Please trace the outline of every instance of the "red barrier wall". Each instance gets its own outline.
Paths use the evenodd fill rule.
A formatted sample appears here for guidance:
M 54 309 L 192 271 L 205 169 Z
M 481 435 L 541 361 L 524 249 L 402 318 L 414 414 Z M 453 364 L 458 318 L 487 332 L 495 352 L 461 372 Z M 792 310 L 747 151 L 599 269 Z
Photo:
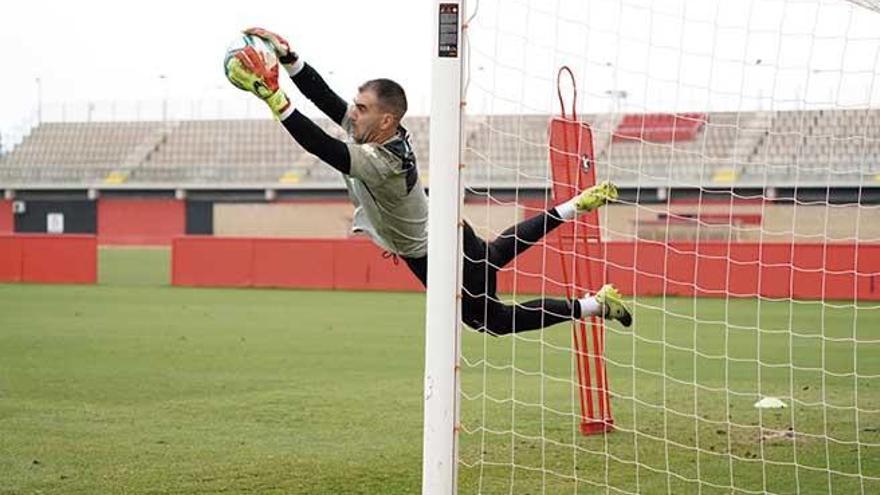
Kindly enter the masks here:
M 64 283 L 85 284 L 94 284 L 97 280 L 97 241 L 95 236 L 66 235 L 62 236 L 50 235 L 16 235 L 12 236 L 0 236 L 0 282 Z
M 593 274 L 597 283 L 612 282 L 624 293 L 644 295 L 717 296 L 813 299 L 849 299 L 880 300 L 880 244 L 861 245 L 847 244 L 788 244 L 664 243 L 641 241 L 605 243 L 599 246 Z M 282 287 L 364 290 L 422 290 L 421 285 L 402 262 L 395 265 L 392 260 L 383 258 L 381 250 L 365 239 L 331 240 L 259 239 L 181 237 L 173 242 L 173 284 L 189 286 Z M 499 288 L 502 292 L 564 294 L 566 290 L 559 254 L 552 245 L 538 245 L 524 253 L 499 273 Z
M 421 286 L 402 261 L 397 265 L 390 259 L 383 258 L 381 250 L 365 239 L 297 239 L 198 237 L 179 237 L 172 243 L 172 284 L 182 286 L 265 287 L 283 287 L 348 290 L 420 290 Z
M 12 211 L 12 201 L 0 199 L 0 234 L 10 234 L 14 232 L 14 217 Z
M 880 300 L 880 244 L 834 244 L 736 243 L 670 243 L 639 241 L 603 243 L 595 260 L 595 281 L 613 283 L 625 294 L 733 297 L 755 297 L 810 299 L 847 299 Z M 542 246 L 537 246 L 519 257 L 515 273 L 512 265 L 500 274 L 499 287 L 506 292 L 516 287 L 516 292 L 564 294 L 563 277 L 558 251 Z
M 98 241 L 103 245 L 170 245 L 172 239 L 185 233 L 185 201 L 170 199 L 158 199 L 140 198 L 136 199 L 102 198 L 98 200 L 97 219 Z
M 20 282 L 22 274 L 22 254 L 21 252 L 22 244 L 18 238 L 11 236 L 0 236 L 0 282 Z
M 332 275 L 335 256 L 333 242 L 321 240 L 305 240 L 295 243 L 280 239 L 259 239 L 252 242 L 252 285 L 259 287 L 307 287 L 319 289 L 335 289 Z
M 253 240 L 209 237 L 187 237 L 175 239 L 172 244 L 172 284 L 187 286 L 210 286 L 243 287 L 251 286 L 253 278 Z

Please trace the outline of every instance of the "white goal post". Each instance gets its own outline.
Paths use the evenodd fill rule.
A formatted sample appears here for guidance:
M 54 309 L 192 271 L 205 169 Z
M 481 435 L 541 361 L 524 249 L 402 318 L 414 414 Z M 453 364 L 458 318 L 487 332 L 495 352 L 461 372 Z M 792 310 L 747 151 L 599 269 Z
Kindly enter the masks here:
M 434 32 L 432 75 L 432 95 L 430 129 L 429 184 L 428 283 L 426 310 L 423 461 L 422 495 L 448 495 L 456 492 L 458 417 L 458 366 L 460 351 L 460 312 L 459 283 L 461 270 L 459 212 L 462 199 L 460 172 L 461 154 L 462 103 L 463 32 L 464 0 L 447 1 L 437 0 L 432 11 Z

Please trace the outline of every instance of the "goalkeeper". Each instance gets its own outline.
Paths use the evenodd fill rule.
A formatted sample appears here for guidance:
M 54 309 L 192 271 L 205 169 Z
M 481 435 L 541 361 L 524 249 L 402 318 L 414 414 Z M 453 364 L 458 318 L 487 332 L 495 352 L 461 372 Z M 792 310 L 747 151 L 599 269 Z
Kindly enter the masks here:
M 293 138 L 307 151 L 342 173 L 355 209 L 353 230 L 368 234 L 378 246 L 401 258 L 423 285 L 427 283 L 427 197 L 421 185 L 408 131 L 400 125 L 408 106 L 402 86 L 388 79 L 376 79 L 364 82 L 351 106 L 332 91 L 318 73 L 292 50 L 287 41 L 275 33 L 259 28 L 250 28 L 245 33 L 260 37 L 275 50 L 279 60 L 300 92 L 348 133 L 349 141 L 344 142 L 331 137 L 294 107 L 278 83 L 279 64 L 267 63 L 256 49 L 249 46 L 227 61 L 227 75 L 233 84 L 263 99 Z M 617 290 L 609 284 L 604 286 L 594 295 L 574 300 L 543 298 L 507 306 L 497 298 L 497 271 L 564 222 L 586 212 L 592 211 L 617 198 L 617 188 L 607 181 L 586 190 L 574 198 L 508 229 L 491 242 L 480 239 L 469 224 L 464 224 L 463 249 L 462 320 L 474 329 L 498 335 L 543 328 L 557 323 L 594 315 L 616 320 L 629 327 L 632 319 Z

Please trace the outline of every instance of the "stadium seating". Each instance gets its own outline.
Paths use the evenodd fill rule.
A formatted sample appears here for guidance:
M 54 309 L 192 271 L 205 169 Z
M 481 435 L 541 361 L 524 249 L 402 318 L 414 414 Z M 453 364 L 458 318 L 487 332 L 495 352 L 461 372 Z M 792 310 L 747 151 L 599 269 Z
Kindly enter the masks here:
M 34 128 L 29 136 L 0 161 L 0 180 L 4 183 L 15 183 L 14 178 L 33 183 L 88 182 L 98 180 L 129 160 L 136 160 L 132 155 L 138 151 L 140 144 L 151 141 L 163 127 L 161 122 L 97 122 L 93 123 L 45 123 Z
M 749 156 L 746 168 L 748 175 L 759 178 L 765 174 L 786 182 L 833 182 L 849 181 L 857 183 L 866 176 L 872 178 L 880 172 L 880 111 L 862 109 L 858 110 L 824 110 L 793 112 L 778 112 L 773 115 L 772 124 L 763 134 L 753 154 Z
M 548 159 L 548 129 L 549 117 L 545 115 L 495 115 L 470 118 L 465 130 L 464 180 L 467 184 L 477 187 L 483 184 L 491 184 L 496 187 L 514 187 L 518 185 L 533 186 L 537 184 L 546 185 L 549 176 Z
M 632 183 L 695 187 L 711 183 L 717 170 L 738 170 L 741 166 L 742 158 L 752 151 L 758 136 L 751 130 L 761 125 L 761 115 L 757 113 L 714 113 L 710 115 L 693 114 L 684 118 L 668 118 L 654 120 L 665 127 L 638 134 L 628 115 L 615 132 L 607 146 L 598 153 L 597 160 L 600 171 L 607 168 L 610 177 L 621 183 Z M 688 130 L 682 133 L 672 128 L 671 122 L 688 122 Z
M 182 182 L 186 183 L 225 182 L 275 182 L 286 174 L 293 180 L 307 175 L 315 161 L 291 140 L 284 129 L 272 120 L 209 120 L 180 122 L 178 127 L 130 174 L 129 180 L 149 182 Z
M 796 185 L 832 183 L 855 185 L 874 182 L 880 171 L 880 109 L 758 112 L 714 112 L 710 113 L 626 115 L 602 114 L 582 116 L 593 127 L 595 155 L 600 177 L 614 179 L 622 185 L 686 187 L 780 183 Z M 302 150 L 276 121 L 275 120 L 204 120 L 129 122 L 47 122 L 37 126 L 10 152 L 0 158 L 0 185 L 71 185 L 117 183 L 169 186 L 241 184 L 268 187 L 342 188 L 339 174 Z M 548 184 L 548 115 L 468 116 L 464 133 L 464 181 L 470 187 L 543 188 Z M 405 118 L 424 179 L 428 182 L 429 118 L 417 116 Z M 341 136 L 341 129 L 324 118 L 316 122 L 332 135 Z
M 687 141 L 695 139 L 698 132 L 706 123 L 707 119 L 705 114 L 695 113 L 686 113 L 682 114 L 633 114 L 625 115 L 615 130 L 614 141 L 641 140 L 660 142 Z

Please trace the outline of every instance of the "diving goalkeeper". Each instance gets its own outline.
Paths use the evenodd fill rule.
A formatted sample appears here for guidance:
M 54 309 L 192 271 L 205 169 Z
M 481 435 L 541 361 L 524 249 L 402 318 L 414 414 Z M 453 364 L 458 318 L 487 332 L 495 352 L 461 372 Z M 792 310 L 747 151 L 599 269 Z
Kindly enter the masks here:
M 427 198 L 418 176 L 418 170 L 408 131 L 400 123 L 407 110 L 407 101 L 403 87 L 388 79 L 373 79 L 361 84 L 351 106 L 331 90 L 315 69 L 303 61 L 282 36 L 260 28 L 250 28 L 245 33 L 260 37 L 274 49 L 282 66 L 301 93 L 348 133 L 349 140 L 341 141 L 329 135 L 296 109 L 279 85 L 279 64 L 267 66 L 259 52 L 250 45 L 227 62 L 227 74 L 232 83 L 264 100 L 289 133 L 303 148 L 343 174 L 350 198 L 355 206 L 353 229 L 367 234 L 380 247 L 400 257 L 424 286 L 427 282 Z M 557 323 L 594 315 L 616 320 L 626 327 L 631 325 L 631 315 L 617 290 L 610 284 L 603 286 L 596 294 L 573 300 L 544 298 L 510 305 L 502 303 L 497 296 L 497 271 L 560 225 L 580 214 L 592 211 L 617 198 L 617 188 L 611 182 L 603 182 L 586 190 L 572 199 L 507 229 L 497 238 L 489 242 L 479 237 L 467 222 L 463 230 L 462 320 L 474 329 L 500 335 L 543 328 Z

